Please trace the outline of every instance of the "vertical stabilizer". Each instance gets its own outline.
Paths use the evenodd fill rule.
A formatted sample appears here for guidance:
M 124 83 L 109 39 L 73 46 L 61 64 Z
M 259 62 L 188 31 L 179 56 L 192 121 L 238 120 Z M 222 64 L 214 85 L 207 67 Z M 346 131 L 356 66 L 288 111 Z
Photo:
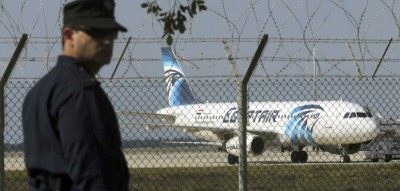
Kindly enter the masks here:
M 162 58 L 164 70 L 164 76 L 167 86 L 168 98 L 170 106 L 176 106 L 189 104 L 193 104 L 197 102 L 194 95 L 192 90 L 189 85 L 185 76 L 175 56 L 175 55 L 170 47 L 162 47 Z

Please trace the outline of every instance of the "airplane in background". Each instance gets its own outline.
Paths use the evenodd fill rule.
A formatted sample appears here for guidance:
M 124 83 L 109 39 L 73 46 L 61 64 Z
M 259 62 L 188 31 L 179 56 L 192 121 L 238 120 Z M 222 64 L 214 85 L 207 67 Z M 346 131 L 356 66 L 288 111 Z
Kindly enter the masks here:
M 307 146 L 317 147 L 326 152 L 340 155 L 340 162 L 346 163 L 351 161 L 349 155 L 359 151 L 362 144 L 368 143 L 379 134 L 377 117 L 372 115 L 369 109 L 358 104 L 344 101 L 282 101 L 280 102 L 248 102 L 248 119 L 246 149 L 248 156 L 254 156 L 261 155 L 270 141 L 275 140 L 280 144 L 282 152 L 291 150 L 291 162 L 296 163 L 305 163 L 308 159 L 308 153 L 302 149 Z M 238 164 L 239 149 L 238 124 L 238 107 L 236 102 L 210 103 L 202 103 L 195 96 L 178 62 L 174 53 L 170 47 L 161 47 L 165 79 L 167 86 L 169 107 L 158 110 L 156 114 L 130 113 L 134 115 L 162 119 L 164 124 L 145 124 L 149 128 L 157 128 L 170 127 L 179 128 L 191 133 L 197 137 L 220 145 L 228 155 L 227 159 L 229 164 Z

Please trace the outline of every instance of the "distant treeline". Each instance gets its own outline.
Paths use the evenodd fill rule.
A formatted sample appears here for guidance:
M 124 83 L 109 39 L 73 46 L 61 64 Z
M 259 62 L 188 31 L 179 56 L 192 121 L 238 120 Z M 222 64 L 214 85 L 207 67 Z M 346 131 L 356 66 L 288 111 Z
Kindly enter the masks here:
M 200 141 L 197 139 L 182 138 L 180 139 L 169 140 L 157 139 L 137 140 L 123 140 L 122 143 L 122 148 L 126 149 L 129 148 L 133 148 L 152 147 L 178 147 L 182 145 L 180 144 L 171 144 L 167 142 L 181 142 Z M 7 152 L 23 151 L 23 143 L 15 144 L 4 143 L 4 151 Z

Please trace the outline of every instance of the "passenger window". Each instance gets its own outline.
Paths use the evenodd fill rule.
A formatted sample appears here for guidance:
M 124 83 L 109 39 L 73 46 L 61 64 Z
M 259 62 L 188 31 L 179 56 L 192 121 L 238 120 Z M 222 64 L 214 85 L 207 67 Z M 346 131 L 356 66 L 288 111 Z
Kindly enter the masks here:
M 353 118 L 358 117 L 355 115 L 357 114 L 353 112 L 351 113 L 349 118 Z
M 344 118 L 348 118 L 350 113 L 345 113 Z

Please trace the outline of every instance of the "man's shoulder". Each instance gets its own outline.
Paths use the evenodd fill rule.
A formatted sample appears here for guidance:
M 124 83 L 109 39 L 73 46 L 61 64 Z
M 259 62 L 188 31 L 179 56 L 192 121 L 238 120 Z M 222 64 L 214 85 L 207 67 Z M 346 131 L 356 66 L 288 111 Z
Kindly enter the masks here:
M 50 78 L 45 81 L 48 81 L 56 83 L 58 83 L 54 85 L 58 85 L 63 86 L 63 85 L 72 87 L 77 88 L 83 88 L 93 86 L 97 86 L 100 84 L 99 83 L 95 77 L 84 68 L 81 66 L 77 66 L 65 64 L 61 65 L 62 64 L 58 64 L 43 78 Z
M 83 70 L 79 69 L 79 67 L 69 67 L 65 65 L 57 65 L 53 68 L 35 84 L 31 91 L 38 91 L 43 93 L 46 92 L 50 93 L 51 92 L 57 92 L 61 91 L 64 94 L 69 94 L 75 92 L 84 90 L 88 88 L 93 87 L 99 86 L 99 82 L 89 73 Z
M 58 58 L 57 63 L 54 67 L 44 78 L 48 78 L 52 81 L 63 84 L 67 85 L 71 85 L 75 87 L 82 87 L 93 86 L 98 85 L 97 80 L 87 67 L 80 61 L 70 56 L 60 55 Z

